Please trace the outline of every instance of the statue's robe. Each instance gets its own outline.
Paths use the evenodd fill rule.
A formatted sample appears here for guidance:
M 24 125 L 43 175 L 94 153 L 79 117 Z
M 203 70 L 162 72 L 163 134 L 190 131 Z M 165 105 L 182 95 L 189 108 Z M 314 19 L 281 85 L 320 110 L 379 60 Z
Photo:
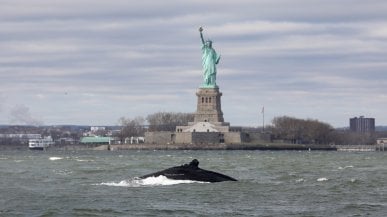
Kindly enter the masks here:
M 202 49 L 202 62 L 204 77 L 203 75 L 204 81 L 204 85 L 207 86 L 214 86 L 215 88 L 216 82 L 216 75 L 217 71 L 216 69 L 216 65 L 219 61 L 220 57 L 213 48 L 207 45 L 208 44 L 203 44 Z

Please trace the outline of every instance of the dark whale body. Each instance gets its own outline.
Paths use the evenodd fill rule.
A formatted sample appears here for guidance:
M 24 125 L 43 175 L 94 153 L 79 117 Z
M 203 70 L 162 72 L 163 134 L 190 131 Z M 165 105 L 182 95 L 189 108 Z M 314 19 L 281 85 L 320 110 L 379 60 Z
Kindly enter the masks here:
M 165 176 L 170 179 L 179 180 L 189 180 L 207 182 L 212 182 L 233 181 L 237 181 L 237 180 L 231 177 L 215 172 L 207 170 L 202 169 L 198 167 L 199 163 L 199 161 L 195 159 L 188 164 L 185 164 L 181 166 L 172 167 L 164 170 L 146 175 L 140 177 L 138 178 L 142 179 L 150 177 Z

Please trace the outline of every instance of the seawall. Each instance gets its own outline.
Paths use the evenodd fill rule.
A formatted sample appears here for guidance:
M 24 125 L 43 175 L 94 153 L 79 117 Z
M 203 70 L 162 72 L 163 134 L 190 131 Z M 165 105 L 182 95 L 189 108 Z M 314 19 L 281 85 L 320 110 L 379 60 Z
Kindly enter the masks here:
M 147 144 L 131 144 L 109 145 L 103 145 L 93 148 L 95 150 L 149 150 L 279 150 L 306 150 L 304 151 L 313 150 L 336 151 L 336 147 L 332 146 L 322 145 L 311 145 L 289 144 Z

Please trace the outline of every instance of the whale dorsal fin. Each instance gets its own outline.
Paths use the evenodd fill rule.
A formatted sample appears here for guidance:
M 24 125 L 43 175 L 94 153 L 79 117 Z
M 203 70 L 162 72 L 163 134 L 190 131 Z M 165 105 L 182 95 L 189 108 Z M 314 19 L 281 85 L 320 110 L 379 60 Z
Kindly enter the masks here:
M 195 159 L 193 160 L 189 163 L 190 168 L 191 167 L 193 167 L 198 168 L 199 162 L 197 159 Z

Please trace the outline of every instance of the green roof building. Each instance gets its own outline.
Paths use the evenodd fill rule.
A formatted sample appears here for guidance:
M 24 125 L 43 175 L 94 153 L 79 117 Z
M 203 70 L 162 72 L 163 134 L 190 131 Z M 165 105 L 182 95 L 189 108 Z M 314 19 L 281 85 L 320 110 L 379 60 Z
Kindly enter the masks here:
M 109 144 L 112 139 L 113 141 L 113 138 L 111 137 L 98 137 L 95 136 L 91 137 L 82 137 L 80 141 L 81 144 Z

